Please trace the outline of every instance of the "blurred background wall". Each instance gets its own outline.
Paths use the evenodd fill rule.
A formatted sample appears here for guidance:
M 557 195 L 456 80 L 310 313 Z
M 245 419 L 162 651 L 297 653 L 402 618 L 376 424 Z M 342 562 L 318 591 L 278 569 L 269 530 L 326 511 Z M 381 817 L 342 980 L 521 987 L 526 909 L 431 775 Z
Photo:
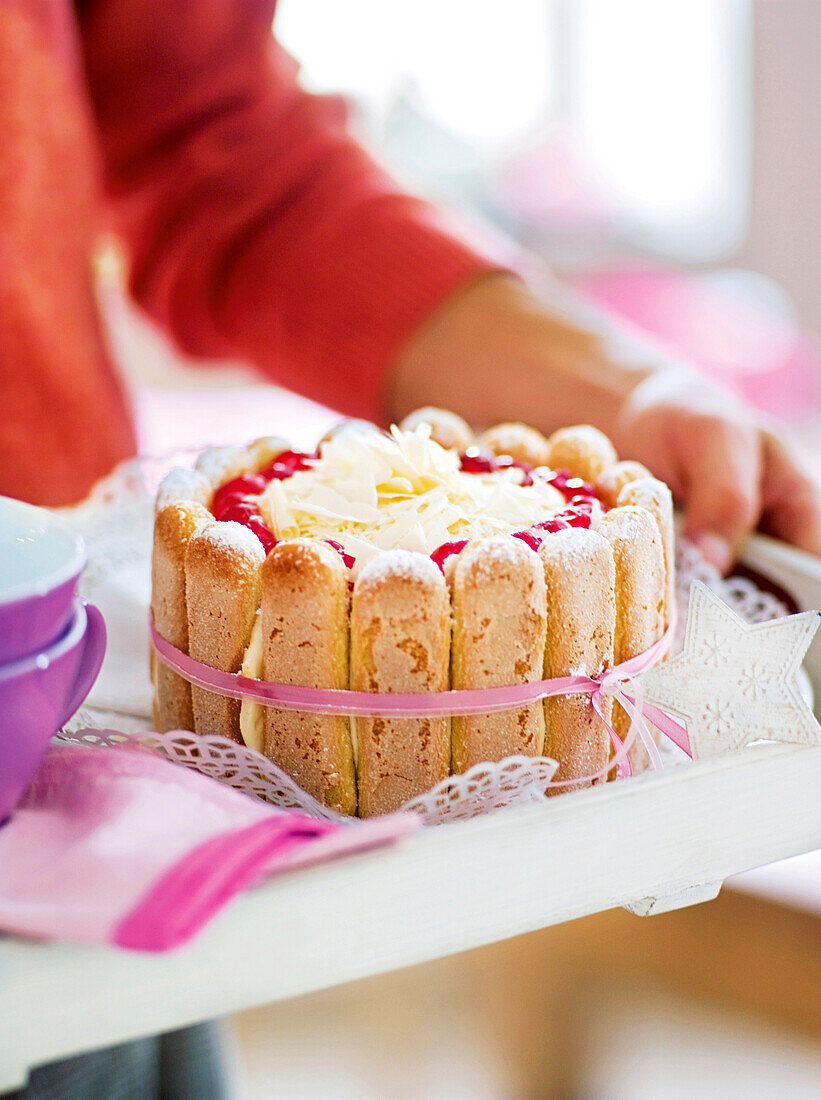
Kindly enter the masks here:
M 303 65 L 303 82 L 312 89 L 346 94 L 362 138 L 411 186 L 474 212 L 499 226 L 588 293 L 664 338 L 690 359 L 761 406 L 791 419 L 817 415 L 821 402 L 821 365 L 813 334 L 821 330 L 821 4 L 816 0 L 638 0 L 419 0 L 412 4 L 385 4 L 377 0 L 280 0 L 276 21 L 277 35 Z

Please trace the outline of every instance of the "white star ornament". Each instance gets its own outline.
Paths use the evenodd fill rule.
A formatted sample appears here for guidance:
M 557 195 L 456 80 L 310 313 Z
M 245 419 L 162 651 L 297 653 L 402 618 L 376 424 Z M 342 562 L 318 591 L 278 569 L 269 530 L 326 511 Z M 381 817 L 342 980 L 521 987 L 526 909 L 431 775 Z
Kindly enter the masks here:
M 704 584 L 696 580 L 692 586 L 683 648 L 679 655 L 639 676 L 645 699 L 686 725 L 694 759 L 717 755 L 760 739 L 799 744 L 821 744 L 821 727 L 802 696 L 797 679 L 801 663 L 821 621 L 821 612 L 810 611 L 759 624 L 746 624 Z

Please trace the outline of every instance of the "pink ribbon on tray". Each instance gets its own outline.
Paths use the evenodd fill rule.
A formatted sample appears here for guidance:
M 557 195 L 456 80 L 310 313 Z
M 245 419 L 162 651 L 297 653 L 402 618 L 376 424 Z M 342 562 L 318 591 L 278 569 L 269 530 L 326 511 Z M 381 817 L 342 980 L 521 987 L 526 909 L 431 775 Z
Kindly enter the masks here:
M 671 646 L 676 622 L 672 621 L 660 639 L 641 654 L 592 677 L 582 674 L 563 676 L 507 686 L 420 693 L 378 693 L 301 686 L 255 679 L 219 670 L 198 661 L 172 645 L 157 632 L 151 617 L 149 623 L 151 642 L 158 658 L 170 669 L 195 686 L 229 698 L 246 699 L 278 709 L 359 717 L 411 717 L 483 714 L 518 708 L 550 697 L 589 693 L 593 708 L 607 729 L 615 751 L 607 766 L 583 778 L 590 781 L 600 779 L 615 767 L 620 778 L 632 774 L 628 751 L 637 734 L 642 739 L 654 768 L 662 766 L 658 750 L 646 726 L 647 720 L 691 757 L 687 730 L 657 707 L 645 703 L 634 677 L 661 661 Z M 603 696 L 612 695 L 632 718 L 627 737 L 623 743 L 603 714 Z M 550 787 L 578 785 L 581 779 L 551 781 Z M 632 683 L 633 696 L 624 692 L 625 683 Z

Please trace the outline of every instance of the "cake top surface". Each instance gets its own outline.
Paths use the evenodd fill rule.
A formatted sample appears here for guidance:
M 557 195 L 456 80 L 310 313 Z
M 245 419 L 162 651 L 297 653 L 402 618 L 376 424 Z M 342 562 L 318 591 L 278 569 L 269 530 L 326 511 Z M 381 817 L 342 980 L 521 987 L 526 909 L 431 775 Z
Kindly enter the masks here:
M 476 538 L 511 532 L 531 525 L 566 506 L 563 495 L 547 481 L 535 476 L 530 484 L 522 485 L 522 471 L 514 467 L 481 474 L 463 472 L 457 451 L 443 448 L 431 439 L 429 425 L 422 423 L 409 432 L 393 426 L 390 435 L 355 424 L 344 427 L 320 446 L 320 457 L 286 479 L 271 481 L 257 501 L 264 519 L 280 539 L 304 536 L 333 539 L 343 545 L 360 567 L 384 550 L 398 548 L 429 554 L 447 541 Z

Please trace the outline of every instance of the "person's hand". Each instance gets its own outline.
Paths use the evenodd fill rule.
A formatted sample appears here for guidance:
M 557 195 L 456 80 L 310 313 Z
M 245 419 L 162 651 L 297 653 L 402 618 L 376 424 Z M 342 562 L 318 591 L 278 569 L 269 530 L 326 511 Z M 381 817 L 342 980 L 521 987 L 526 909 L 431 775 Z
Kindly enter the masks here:
M 756 527 L 812 553 L 821 555 L 821 487 L 806 463 L 801 461 L 773 428 L 758 421 L 754 413 L 723 392 L 685 371 L 669 370 L 646 379 L 625 402 L 617 423 L 618 442 L 625 455 L 639 460 L 667 483 L 684 508 L 686 536 L 698 544 L 705 556 L 723 572 L 730 567 L 744 538 Z

